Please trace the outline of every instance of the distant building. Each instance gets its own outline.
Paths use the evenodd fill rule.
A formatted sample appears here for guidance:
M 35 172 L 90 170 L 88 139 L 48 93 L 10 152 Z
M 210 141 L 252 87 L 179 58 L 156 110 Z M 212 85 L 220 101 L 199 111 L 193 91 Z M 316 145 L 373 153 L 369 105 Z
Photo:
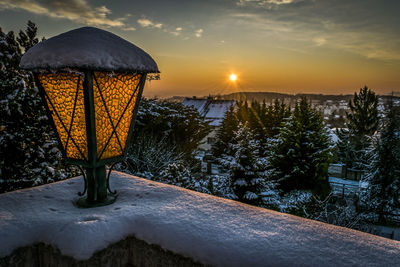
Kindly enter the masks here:
M 204 119 L 212 128 L 211 132 L 201 141 L 200 148 L 206 151 L 209 151 L 216 140 L 216 134 L 217 130 L 221 125 L 226 113 L 231 107 L 236 105 L 236 100 L 224 100 L 209 98 L 194 98 L 185 98 L 182 104 L 186 106 L 191 106 L 195 108 L 200 114 Z

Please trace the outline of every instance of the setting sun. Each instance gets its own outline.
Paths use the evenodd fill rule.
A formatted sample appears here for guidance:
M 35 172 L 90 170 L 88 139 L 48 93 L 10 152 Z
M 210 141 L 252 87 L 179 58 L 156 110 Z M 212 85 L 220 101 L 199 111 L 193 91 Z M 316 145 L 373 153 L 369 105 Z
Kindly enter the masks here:
M 232 73 L 229 77 L 230 81 L 232 81 L 233 82 L 237 80 L 237 75 Z

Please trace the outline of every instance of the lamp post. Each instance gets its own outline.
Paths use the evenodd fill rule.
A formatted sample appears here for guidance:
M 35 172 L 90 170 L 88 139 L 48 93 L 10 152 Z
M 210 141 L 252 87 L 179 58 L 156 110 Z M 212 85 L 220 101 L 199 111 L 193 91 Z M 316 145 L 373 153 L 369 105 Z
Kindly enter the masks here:
M 148 73 L 159 73 L 157 65 L 151 57 L 141 49 L 129 42 L 109 32 L 91 27 L 83 27 L 59 35 L 42 42 L 29 49 L 22 58 L 20 64 L 21 68 L 32 71 L 38 88 L 50 119 L 58 135 L 60 148 L 68 163 L 84 167 L 85 188 L 82 196 L 87 191 L 86 197 L 79 199 L 76 204 L 81 207 L 89 207 L 106 205 L 114 202 L 116 198 L 109 187 L 109 178 L 106 174 L 105 165 L 123 160 L 126 155 L 126 149 L 130 141 L 140 100 Z

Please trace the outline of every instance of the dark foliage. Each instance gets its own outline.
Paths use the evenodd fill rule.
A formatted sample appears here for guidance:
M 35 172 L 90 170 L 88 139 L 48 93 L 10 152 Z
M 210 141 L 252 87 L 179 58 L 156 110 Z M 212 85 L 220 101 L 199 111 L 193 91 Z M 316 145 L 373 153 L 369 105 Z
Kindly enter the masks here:
M 17 37 L 12 31 L 5 33 L 0 30 L 0 114 L 1 121 L 0 136 L 0 168 L 2 181 L 0 191 L 6 191 L 64 178 L 65 174 L 60 172 L 61 164 L 61 156 L 57 146 L 54 132 L 50 126 L 37 89 L 34 85 L 31 74 L 20 70 L 19 63 L 23 53 L 39 41 L 36 37 L 37 28 L 33 22 L 29 21 L 26 31 L 20 31 Z
M 317 111 L 313 110 L 304 97 L 296 106 L 294 110 L 281 129 L 280 134 L 271 155 L 271 164 L 274 169 L 274 178 L 279 182 L 279 188 L 286 192 L 297 189 L 306 190 L 311 190 L 316 193 L 323 194 L 329 192 L 329 187 L 327 173 L 328 166 L 331 158 L 331 150 L 329 137 L 321 116 Z
M 370 160 L 366 174 L 366 180 L 369 184 L 368 190 L 363 194 L 361 199 L 366 207 L 368 212 L 378 214 L 377 218 L 373 219 L 380 223 L 387 223 L 388 219 L 395 210 L 400 208 L 400 195 L 399 191 L 400 187 L 400 113 L 390 103 L 381 127 L 380 132 L 374 139 L 373 149 L 369 152 Z

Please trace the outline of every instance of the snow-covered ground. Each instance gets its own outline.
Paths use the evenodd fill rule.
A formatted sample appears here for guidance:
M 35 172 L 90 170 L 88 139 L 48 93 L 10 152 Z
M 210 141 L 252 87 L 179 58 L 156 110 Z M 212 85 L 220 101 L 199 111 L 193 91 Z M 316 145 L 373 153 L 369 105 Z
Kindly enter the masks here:
M 138 238 L 204 263 L 219 266 L 293 266 L 297 265 L 332 266 L 400 266 L 400 242 L 391 240 L 352 230 L 309 220 L 200 193 L 135 177 L 115 171 L 111 176 L 111 186 L 120 192 L 117 201 L 113 205 L 89 209 L 81 209 L 74 207 L 71 200 L 76 192 L 82 189 L 82 181 L 80 177 L 34 188 L 7 193 L 0 195 L 0 257 L 10 254 L 15 248 L 41 242 L 57 246 L 63 254 L 72 256 L 78 259 L 88 259 L 95 252 L 130 235 L 134 235 Z

